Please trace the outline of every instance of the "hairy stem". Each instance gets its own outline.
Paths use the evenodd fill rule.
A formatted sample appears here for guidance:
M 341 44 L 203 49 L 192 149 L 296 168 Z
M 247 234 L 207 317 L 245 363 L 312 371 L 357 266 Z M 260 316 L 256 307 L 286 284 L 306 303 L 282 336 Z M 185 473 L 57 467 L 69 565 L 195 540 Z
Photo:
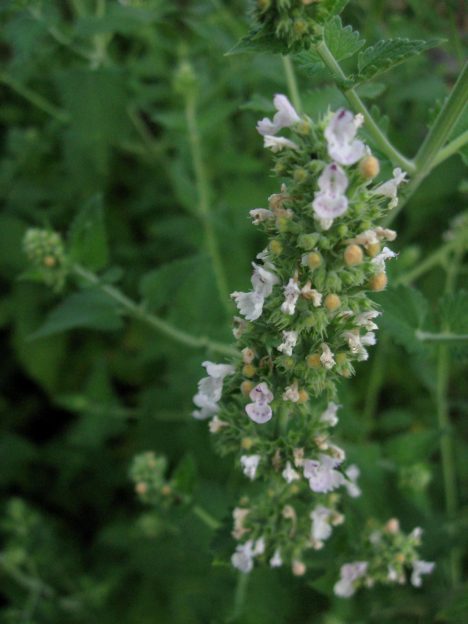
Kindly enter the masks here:
M 433 160 L 433 168 L 434 168 L 457 152 L 468 143 L 468 130 L 466 130 L 440 150 Z
M 238 356 L 237 350 L 232 346 L 214 341 L 204 336 L 195 336 L 177 328 L 171 324 L 144 309 L 142 305 L 133 301 L 116 288 L 108 284 L 102 283 L 97 275 L 81 266 L 74 264 L 72 269 L 75 274 L 89 284 L 98 288 L 116 302 L 131 316 L 143 322 L 160 333 L 187 347 L 194 348 L 203 348 L 228 356 Z
M 198 198 L 198 210 L 203 226 L 207 248 L 211 258 L 218 292 L 222 303 L 229 315 L 232 311 L 230 305 L 229 291 L 228 288 L 218 242 L 212 220 L 210 198 L 210 192 L 208 179 L 202 154 L 201 144 L 196 113 L 196 99 L 195 95 L 188 95 L 186 99 L 185 112 L 195 176 Z
M 446 260 L 456 247 L 460 246 L 463 237 L 456 236 L 454 239 L 446 243 L 439 248 L 418 264 L 411 270 L 396 278 L 395 285 L 408 285 L 415 281 L 434 267 L 439 265 L 443 265 Z
M 41 110 L 59 122 L 65 124 L 69 122 L 70 118 L 67 112 L 59 108 L 34 91 L 23 85 L 5 73 L 1 73 L 0 76 L 0 82 L 11 88 L 15 92 L 37 108 Z
M 302 104 L 295 73 L 293 64 L 289 56 L 282 56 L 282 61 L 287 83 L 289 95 L 294 106 L 298 113 L 300 114 L 302 110 Z
M 333 55 L 323 39 L 315 48 L 326 66 L 336 79 L 337 85 L 355 112 L 362 114 L 365 120 L 365 128 L 372 137 L 376 145 L 389 159 L 393 163 L 400 166 L 409 173 L 415 173 L 415 164 L 400 153 L 383 133 L 354 88 L 345 88 L 347 78 L 338 62 Z
M 423 342 L 445 342 L 464 341 L 468 340 L 468 334 L 455 334 L 448 332 L 434 333 L 417 330 L 416 333 L 416 338 Z

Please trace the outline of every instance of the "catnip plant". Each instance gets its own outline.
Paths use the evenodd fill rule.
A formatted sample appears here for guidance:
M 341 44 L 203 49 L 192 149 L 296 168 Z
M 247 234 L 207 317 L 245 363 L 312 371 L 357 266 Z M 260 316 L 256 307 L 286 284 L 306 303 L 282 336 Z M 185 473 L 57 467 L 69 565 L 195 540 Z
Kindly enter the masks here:
M 400 153 L 384 134 L 383 125 L 364 105 L 358 89 L 387 70 L 438 44 L 434 41 L 399 39 L 383 40 L 369 46 L 339 17 L 347 0 L 259 0 L 251 6 L 252 30 L 230 53 L 280 53 L 290 93 L 273 93 L 273 109 L 257 122 L 257 135 L 271 155 L 277 189 L 261 207 L 245 207 L 254 226 L 264 238 L 264 246 L 252 261 L 251 289 L 230 294 L 236 309 L 233 330 L 236 345 L 227 345 L 173 326 L 121 292 L 111 277 L 83 267 L 83 231 L 73 230 L 65 243 L 57 232 L 33 228 L 26 233 L 23 246 L 34 268 L 29 275 L 60 292 L 69 282 L 99 290 L 128 314 L 188 348 L 201 348 L 222 358 L 203 361 L 205 372 L 194 398 L 193 418 L 206 422 L 217 452 L 234 458 L 236 469 L 242 471 L 246 487 L 232 512 L 230 564 L 244 577 L 258 565 L 289 568 L 295 576 L 305 576 L 313 566 L 315 553 L 325 548 L 346 521 L 346 500 L 367 496 L 359 482 L 360 462 L 348 463 L 340 438 L 340 385 L 353 383 L 356 364 L 372 357 L 368 349 L 377 343 L 378 319 L 386 313 L 379 300 L 388 285 L 387 263 L 399 263 L 392 245 L 398 235 L 391 223 L 433 169 L 467 144 L 468 133 L 456 131 L 467 100 L 468 84 L 466 67 L 435 116 L 428 133 L 413 160 Z M 383 523 L 369 518 L 353 555 L 344 553 L 334 572 L 333 593 L 347 599 L 362 587 L 408 583 L 417 588 L 436 565 L 420 555 L 422 527 L 403 530 L 394 516 Z M 214 530 L 220 527 L 184 490 L 179 474 L 171 473 L 165 458 L 149 451 L 135 457 L 130 471 L 137 495 L 144 504 L 166 510 L 185 503 Z M 292 61 L 312 73 L 321 72 L 339 88 L 348 104 L 314 119 L 303 108 Z M 188 127 L 191 134 L 195 167 L 203 199 L 204 179 L 196 125 L 192 78 L 188 64 L 178 74 L 179 95 L 186 98 Z M 441 446 L 448 516 L 453 515 L 456 506 L 451 441 L 445 436 Z M 219 268 L 219 252 L 210 225 L 208 203 L 202 200 L 206 247 L 215 263 L 219 292 L 225 292 L 225 280 Z M 460 252 L 466 240 L 466 218 L 451 230 L 445 253 Z M 442 328 L 441 332 L 413 332 L 416 340 L 436 343 L 467 338 Z M 414 269 L 406 284 L 436 262 L 429 259 Z M 456 553 L 451 553 L 451 575 L 456 581 L 459 565 Z M 439 404 L 441 425 L 449 424 L 441 393 Z M 342 61 L 351 69 L 345 74 Z

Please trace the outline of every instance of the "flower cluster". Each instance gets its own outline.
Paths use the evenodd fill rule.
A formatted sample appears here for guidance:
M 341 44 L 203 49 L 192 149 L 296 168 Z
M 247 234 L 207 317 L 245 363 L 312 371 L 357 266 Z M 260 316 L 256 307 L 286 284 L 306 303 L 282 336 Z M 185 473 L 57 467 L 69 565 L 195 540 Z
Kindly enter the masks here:
M 249 481 L 264 481 L 264 488 L 256 488 L 234 511 L 233 537 L 238 543 L 232 558 L 233 566 L 246 573 L 259 561 L 274 567 L 289 565 L 296 576 L 306 573 L 308 552 L 321 548 L 344 519 L 340 509 L 343 496 L 360 496 L 358 466 L 345 466 L 346 452 L 331 440 L 331 431 L 338 424 L 337 382 L 354 374 L 354 363 L 368 359 L 368 347 L 376 343 L 376 319 L 380 313 L 368 292 L 383 290 L 387 282 L 385 264 L 396 255 L 384 243 L 393 241 L 397 233 L 376 224 L 396 200 L 398 187 L 405 175 L 397 171 L 391 181 L 376 185 L 372 182 L 379 172 L 379 162 L 357 135 L 363 119 L 342 109 L 315 123 L 306 116 L 300 116 L 283 94 L 274 96 L 275 116 L 258 121 L 257 129 L 274 158 L 274 171 L 281 179 L 280 191 L 269 197 L 268 206 L 250 210 L 251 222 L 265 234 L 269 243 L 253 263 L 252 291 L 232 293 L 240 315 L 235 317 L 233 333 L 238 342 L 241 359 L 227 366 L 204 362 L 209 376 L 201 380 L 195 399 L 194 418 L 210 418 L 209 425 L 219 452 L 236 454 L 240 468 Z
M 31 277 L 36 277 L 42 281 L 48 286 L 53 288 L 58 291 L 62 289 L 65 282 L 68 270 L 66 257 L 63 242 L 60 234 L 53 231 L 36 228 L 31 228 L 26 231 L 23 241 L 23 247 L 27 257 L 33 266 L 36 274 Z
M 135 485 L 135 492 L 143 503 L 152 505 L 160 503 L 163 500 L 168 501 L 172 493 L 172 489 L 166 480 L 165 475 L 167 464 L 166 458 L 162 456 L 156 456 L 154 452 L 149 451 L 135 455 L 130 470 L 130 477 Z
M 422 584 L 422 575 L 431 574 L 436 564 L 419 559 L 417 549 L 421 542 L 422 529 L 417 527 L 407 536 L 401 531 L 398 519 L 392 518 L 383 527 L 375 528 L 368 532 L 365 548 L 367 556 L 366 560 L 349 563 L 342 565 L 339 578 L 334 587 L 334 593 L 343 598 L 349 598 L 361 587 L 373 587 L 376 583 L 387 584 L 406 584 L 408 575 L 411 585 L 419 588 Z

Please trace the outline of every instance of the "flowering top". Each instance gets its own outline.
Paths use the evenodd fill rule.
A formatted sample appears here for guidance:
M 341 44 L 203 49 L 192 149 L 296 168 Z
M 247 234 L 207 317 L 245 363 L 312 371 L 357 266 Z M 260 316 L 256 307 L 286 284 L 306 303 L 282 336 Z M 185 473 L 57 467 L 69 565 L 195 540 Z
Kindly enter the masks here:
M 256 560 L 268 562 L 273 567 L 289 564 L 294 574 L 305 574 L 307 550 L 321 548 L 344 517 L 337 511 L 342 496 L 359 497 L 359 466 L 345 466 L 345 452 L 330 440 L 331 429 L 338 424 L 337 381 L 354 373 L 353 363 L 368 359 L 367 347 L 376 343 L 376 305 L 368 296 L 368 291 L 380 291 L 386 284 L 385 263 L 396 255 L 381 243 L 394 240 L 396 233 L 376 224 L 394 200 L 395 180 L 374 188 L 369 171 L 376 173 L 379 167 L 360 167 L 363 159 L 375 158 L 357 135 L 362 119 L 343 109 L 314 124 L 308 117 L 300 117 L 284 94 L 274 96 L 275 116 L 261 120 L 256 127 L 273 153 L 275 173 L 281 177 L 280 191 L 269 197 L 268 206 L 250 210 L 252 221 L 270 240 L 253 264 L 252 291 L 232 293 L 239 312 L 233 331 L 243 358 L 229 369 L 206 366 L 209 377 L 202 380 L 194 400 L 199 410 L 194 411 L 195 418 L 211 418 L 210 430 L 221 453 L 234 452 L 246 479 L 265 482 L 265 486 L 235 509 L 233 537 L 239 541 L 231 563 L 242 572 L 250 572 Z M 364 566 L 347 568 L 338 591 L 348 593 L 365 569 Z M 282 132 L 289 132 L 293 139 L 278 134 Z

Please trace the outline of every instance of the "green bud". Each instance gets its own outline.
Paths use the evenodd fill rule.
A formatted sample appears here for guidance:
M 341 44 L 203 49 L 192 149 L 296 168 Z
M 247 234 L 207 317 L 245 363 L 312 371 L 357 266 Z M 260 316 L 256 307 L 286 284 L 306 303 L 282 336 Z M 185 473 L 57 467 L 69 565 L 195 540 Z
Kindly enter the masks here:
M 299 248 L 309 251 L 313 250 L 316 246 L 320 236 L 319 234 L 302 234 L 298 237 L 297 242 Z
M 31 228 L 26 231 L 23 240 L 23 248 L 26 255 L 32 264 L 38 271 L 41 278 L 47 285 L 59 291 L 63 286 L 67 274 L 66 259 L 63 242 L 60 234 L 49 230 L 45 230 L 37 228 Z
M 345 224 L 341 224 L 338 228 L 338 233 L 340 237 L 340 238 L 344 238 L 348 237 L 349 233 L 349 229 L 348 228 Z
M 293 175 L 294 181 L 299 184 L 301 184 L 305 182 L 308 178 L 308 174 L 307 170 L 301 167 L 299 167 L 294 170 Z
M 197 90 L 198 80 L 191 64 L 187 61 L 182 61 L 176 70 L 173 83 L 175 91 L 182 96 L 187 97 L 194 94 Z
M 342 282 L 340 278 L 336 272 L 332 271 L 328 273 L 325 283 L 326 289 L 332 292 L 340 292 L 342 288 Z

